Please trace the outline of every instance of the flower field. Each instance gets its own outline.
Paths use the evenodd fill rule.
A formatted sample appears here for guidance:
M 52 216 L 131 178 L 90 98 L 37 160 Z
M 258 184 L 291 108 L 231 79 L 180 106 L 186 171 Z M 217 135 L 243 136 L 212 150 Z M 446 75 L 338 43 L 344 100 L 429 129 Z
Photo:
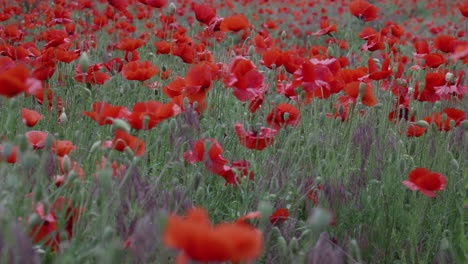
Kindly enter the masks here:
M 465 213 L 468 207 L 468 75 L 468 4 L 462 0 L 312 0 L 308 1 L 278 0 L 172 0 L 0 0 L 0 263 L 297 263 L 320 264 L 368 263 L 466 263 L 468 259 L 467 220 Z

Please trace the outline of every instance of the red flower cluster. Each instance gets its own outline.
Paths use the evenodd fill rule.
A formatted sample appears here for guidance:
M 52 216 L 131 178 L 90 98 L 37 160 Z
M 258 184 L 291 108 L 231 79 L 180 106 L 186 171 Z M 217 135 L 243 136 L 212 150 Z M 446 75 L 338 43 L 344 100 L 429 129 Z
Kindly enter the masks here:
M 189 210 L 184 218 L 176 215 L 170 215 L 167 221 L 168 223 L 164 235 L 164 242 L 168 247 L 177 249 L 181 251 L 177 259 L 177 263 L 186 263 L 190 260 L 202 262 L 221 262 L 230 261 L 235 263 L 252 261 L 260 256 L 263 244 L 261 232 L 253 227 L 242 222 L 228 223 L 221 223 L 215 226 L 211 225 L 207 214 L 205 210 L 200 208 L 194 208 Z
M 402 184 L 409 188 L 411 190 L 415 191 L 419 191 L 423 194 L 429 197 L 435 197 L 436 195 L 435 191 L 440 191 L 445 189 L 446 185 L 446 177 L 439 173 L 434 173 L 427 169 L 423 168 L 416 168 L 409 173 L 409 180 L 402 181 Z

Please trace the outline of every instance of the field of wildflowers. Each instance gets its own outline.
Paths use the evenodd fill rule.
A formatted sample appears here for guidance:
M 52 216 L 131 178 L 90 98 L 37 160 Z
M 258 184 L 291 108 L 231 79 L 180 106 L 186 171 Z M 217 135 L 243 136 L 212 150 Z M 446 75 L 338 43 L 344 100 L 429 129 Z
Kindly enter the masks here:
M 321 264 L 361 263 L 466 263 L 468 256 L 467 223 L 468 191 L 468 83 L 466 74 L 468 61 L 468 3 L 458 0 L 201 0 L 0 0 L 0 263 L 298 263 Z

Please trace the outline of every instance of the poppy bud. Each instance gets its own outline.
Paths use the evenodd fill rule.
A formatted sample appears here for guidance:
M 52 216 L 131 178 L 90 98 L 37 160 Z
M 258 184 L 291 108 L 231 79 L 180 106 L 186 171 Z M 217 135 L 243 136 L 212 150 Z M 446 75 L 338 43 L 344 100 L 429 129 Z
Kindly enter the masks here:
M 283 236 L 279 236 L 277 242 L 278 242 L 278 246 L 281 253 L 281 255 L 285 255 L 288 254 L 288 249 L 286 241 Z
M 169 7 L 168 12 L 170 16 L 171 14 L 171 16 L 175 13 L 177 8 L 175 4 L 172 2 L 171 2 L 168 7 Z
M 441 241 L 440 244 L 440 250 L 445 250 L 449 249 L 450 245 L 449 242 L 445 236 L 444 236 Z
M 71 161 L 68 155 L 65 155 L 62 160 L 62 165 L 65 173 L 69 172 L 71 168 Z
M 446 120 L 447 122 L 448 117 L 449 116 L 445 113 L 443 113 L 442 116 L 442 121 L 445 125 Z
M 307 222 L 311 225 L 313 229 L 318 230 L 322 230 L 327 227 L 330 223 L 332 219 L 331 213 L 327 210 L 319 207 L 313 209 L 311 216 L 308 218 Z
M 188 97 L 184 97 L 183 101 L 183 105 L 184 109 L 189 109 L 190 105 Z
M 300 250 L 299 245 L 298 239 L 295 237 L 294 236 L 291 240 L 289 245 L 291 250 L 292 254 L 296 255 L 299 251 Z
M 90 149 L 90 151 L 91 153 L 95 151 L 96 151 L 96 149 L 100 147 L 102 142 L 103 141 L 97 140 L 99 141 L 94 142 Z
M 104 229 L 103 234 L 103 238 L 104 240 L 108 240 L 112 239 L 112 238 L 114 235 L 114 231 L 112 227 L 108 226 L 107 225 Z
M 130 157 L 134 157 L 135 155 L 135 154 L 132 149 L 128 146 L 126 146 L 124 150 L 125 153 Z
M 333 49 L 330 45 L 327 49 L 327 56 L 332 57 L 334 53 L 333 50 Z
M 252 45 L 251 45 L 248 50 L 248 52 L 249 56 L 253 56 L 255 53 L 255 47 Z
M 31 229 L 32 228 L 40 224 L 42 220 L 41 219 L 36 213 L 33 213 L 29 216 L 28 221 L 28 225 Z
M 87 71 L 90 64 L 90 59 L 87 53 L 88 52 L 81 52 L 78 62 L 80 66 L 80 68 L 83 73 Z
M 456 121 L 452 119 L 449 121 L 449 125 L 450 129 L 454 128 L 456 124 Z
M 281 233 L 281 232 L 277 226 L 274 226 L 271 232 L 271 239 L 274 240 L 282 236 Z
M 465 129 L 468 129 L 468 120 L 465 120 L 461 123 Z
M 9 143 L 4 143 L 3 145 L 2 143 L 2 148 L 1 152 L 0 157 L 3 157 L 7 158 L 12 154 L 13 150 L 13 146 Z
M 436 112 L 440 112 L 439 110 L 441 106 L 441 102 L 440 101 L 436 101 L 433 105 L 433 111 Z M 445 122 L 446 118 L 445 120 L 442 121 Z
M 359 260 L 359 263 L 362 263 L 361 258 L 360 250 L 356 240 L 354 239 L 353 238 L 350 242 L 351 247 L 355 254 L 357 260 Z
M 280 36 L 281 40 L 284 40 L 285 39 L 287 35 L 286 31 L 282 30 L 284 31 L 282 31 Z
M 46 137 L 44 145 L 45 147 L 45 149 L 50 149 L 53 144 L 54 140 L 55 141 L 53 136 L 50 134 Z
M 452 159 L 450 163 L 451 163 L 452 167 L 456 169 L 454 170 L 458 170 L 459 168 L 459 164 L 457 160 L 456 159 Z
M 311 236 L 310 232 L 311 234 L 311 230 L 309 229 L 307 229 L 303 231 L 300 236 L 298 240 L 301 241 L 305 240 L 303 239 L 307 239 Z
M 76 179 L 77 175 L 77 174 L 73 169 L 72 171 L 68 173 L 66 180 L 68 184 L 70 184 Z
M 414 123 L 414 124 L 418 126 L 419 127 L 426 128 L 430 126 L 430 125 L 427 121 L 423 120 L 419 120 Z
M 450 72 L 447 72 L 445 76 L 445 79 L 447 83 L 450 83 L 454 81 L 454 74 Z
M 90 96 L 92 95 L 92 94 L 91 90 L 84 86 L 82 87 L 85 92 Z
M 258 210 L 260 213 L 262 217 L 262 218 L 270 216 L 273 212 L 273 207 L 269 201 L 263 200 L 261 201 L 260 201 L 258 206 Z
M 58 119 L 58 122 L 61 124 L 67 122 L 68 120 L 67 116 L 64 109 L 62 109 L 62 113 L 60 115 Z
M 113 119 L 113 126 L 115 129 L 119 129 L 124 131 L 128 133 L 130 133 L 131 128 L 127 121 L 126 121 L 122 119 Z
M 283 117 L 284 121 L 288 121 L 290 114 L 286 112 L 286 113 L 283 114 Z

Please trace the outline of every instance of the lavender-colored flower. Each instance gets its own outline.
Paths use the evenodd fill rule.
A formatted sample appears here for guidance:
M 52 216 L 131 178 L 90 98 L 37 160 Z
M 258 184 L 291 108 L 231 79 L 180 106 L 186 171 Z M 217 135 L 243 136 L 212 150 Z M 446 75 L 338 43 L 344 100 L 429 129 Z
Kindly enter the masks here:
M 324 263 L 331 264 L 341 264 L 345 263 L 344 251 L 330 240 L 327 233 L 323 232 L 320 236 L 316 244 L 312 250 L 308 253 L 307 260 L 306 264 L 320 264 Z
M 32 242 L 30 238 L 19 228 L 17 224 L 10 224 L 8 230 L 4 229 L 0 229 L 0 261 L 6 261 L 6 263 L 16 264 L 20 264 L 24 263 L 33 264 L 40 263 L 40 259 L 34 250 Z

